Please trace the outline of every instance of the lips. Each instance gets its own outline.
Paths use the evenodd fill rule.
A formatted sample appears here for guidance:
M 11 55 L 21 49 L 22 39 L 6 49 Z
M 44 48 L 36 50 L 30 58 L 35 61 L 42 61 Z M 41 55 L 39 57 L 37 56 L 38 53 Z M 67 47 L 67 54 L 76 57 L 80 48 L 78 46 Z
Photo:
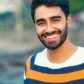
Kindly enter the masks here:
M 51 36 L 46 36 L 47 39 L 52 39 L 56 37 L 58 35 L 49 35 Z
M 51 34 L 53 35 L 48 35 L 44 36 L 44 40 L 47 42 L 54 42 L 59 38 L 59 34 Z
M 51 32 L 46 32 L 41 35 L 41 36 L 44 40 L 46 42 L 51 42 L 49 43 L 55 42 L 60 38 L 61 32 L 60 30 L 56 30 Z

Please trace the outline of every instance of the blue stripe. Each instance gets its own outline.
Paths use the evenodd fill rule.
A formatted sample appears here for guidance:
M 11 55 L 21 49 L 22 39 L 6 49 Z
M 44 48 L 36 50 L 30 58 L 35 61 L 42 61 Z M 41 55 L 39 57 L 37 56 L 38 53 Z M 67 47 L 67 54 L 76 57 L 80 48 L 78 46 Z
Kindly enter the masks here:
M 84 84 L 84 79 L 74 81 L 62 83 L 47 83 L 43 82 L 30 79 L 26 79 L 25 81 L 24 79 L 24 84 Z
M 57 74 L 68 73 L 81 70 L 84 69 L 84 63 L 79 65 L 67 67 L 59 69 L 52 69 L 45 67 L 39 66 L 34 64 L 35 58 L 36 58 L 36 54 L 32 56 L 31 61 L 31 68 L 32 70 L 36 70 L 36 71 L 50 74 Z

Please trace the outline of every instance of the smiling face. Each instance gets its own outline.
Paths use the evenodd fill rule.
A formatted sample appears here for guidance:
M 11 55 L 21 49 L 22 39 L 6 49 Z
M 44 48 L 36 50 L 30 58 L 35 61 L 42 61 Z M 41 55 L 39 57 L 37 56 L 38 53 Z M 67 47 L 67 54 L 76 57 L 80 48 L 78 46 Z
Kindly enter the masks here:
M 38 7 L 35 12 L 35 23 L 37 34 L 40 40 L 47 48 L 52 50 L 55 49 L 59 48 L 65 41 L 67 37 L 68 27 L 70 27 L 70 24 L 71 20 L 69 16 L 68 15 L 67 20 L 64 13 L 61 8 L 56 6 L 57 7 L 47 7 L 43 5 L 39 7 Z

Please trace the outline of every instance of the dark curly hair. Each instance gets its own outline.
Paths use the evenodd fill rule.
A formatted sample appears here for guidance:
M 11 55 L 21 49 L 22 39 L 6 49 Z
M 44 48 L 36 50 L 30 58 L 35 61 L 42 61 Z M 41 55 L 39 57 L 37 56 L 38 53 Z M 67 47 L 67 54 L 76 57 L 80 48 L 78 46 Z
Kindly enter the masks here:
M 67 16 L 68 16 L 70 12 L 69 1 L 70 0 L 32 0 L 31 9 L 31 15 L 34 22 L 35 22 L 35 18 L 34 15 L 35 17 L 35 12 L 36 8 L 37 8 L 42 5 L 44 5 L 48 7 L 59 6 L 62 10 L 67 18 Z

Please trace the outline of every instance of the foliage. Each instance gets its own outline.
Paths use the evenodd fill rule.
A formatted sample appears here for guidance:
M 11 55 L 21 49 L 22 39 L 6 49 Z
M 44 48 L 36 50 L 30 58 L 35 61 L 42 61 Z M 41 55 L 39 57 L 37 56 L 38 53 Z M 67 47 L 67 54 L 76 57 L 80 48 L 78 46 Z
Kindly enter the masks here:
M 71 12 L 74 13 L 78 12 L 82 10 L 84 10 L 84 0 L 70 0 L 70 2 Z
M 30 6 L 31 0 L 25 0 L 26 3 L 23 4 L 25 4 L 24 7 L 25 14 L 23 15 L 25 15 L 24 22 L 23 22 L 25 27 L 27 28 L 32 28 L 33 26 L 32 27 L 33 23 L 31 19 L 30 12 Z M 70 9 L 72 14 L 73 14 L 84 9 L 84 0 L 70 0 Z M 27 26 L 28 26 L 29 27 L 27 27 Z
M 32 0 L 23 0 L 23 6 L 22 9 L 21 8 L 20 15 L 21 15 L 21 19 L 23 20 L 21 21 L 24 28 L 26 29 L 28 29 L 28 28 L 33 28 L 34 27 L 33 21 L 32 21 L 31 14 L 30 13 L 31 11 L 30 11 L 30 5 Z M 73 14 L 82 10 L 84 10 L 84 0 L 70 0 L 70 9 L 71 9 L 71 12 Z M 13 27 L 16 24 L 13 22 L 14 20 L 12 19 L 12 22 L 11 19 L 8 19 L 6 20 L 7 22 L 5 22 L 5 24 L 4 24 L 4 22 L 3 22 L 3 25 L 0 18 L 0 30 L 9 30 L 15 28 Z M 13 18 L 14 16 L 12 18 Z M 4 26 L 4 25 L 6 25 Z M 0 15 L 1 16 L 1 15 Z M 12 25 L 11 24 L 12 24 Z

